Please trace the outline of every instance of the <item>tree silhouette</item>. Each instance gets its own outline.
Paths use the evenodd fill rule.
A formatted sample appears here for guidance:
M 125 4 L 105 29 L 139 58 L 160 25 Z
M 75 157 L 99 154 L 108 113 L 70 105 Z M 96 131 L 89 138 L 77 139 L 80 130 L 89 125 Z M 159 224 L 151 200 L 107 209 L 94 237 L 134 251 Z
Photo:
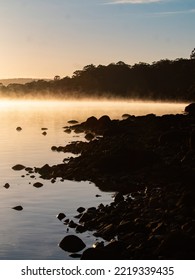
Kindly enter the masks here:
M 58 75 L 57 74 L 54 78 L 54 81 L 56 81 L 60 80 L 60 76 Z
M 195 59 L 195 48 L 194 48 L 191 53 L 190 58 L 191 59 Z

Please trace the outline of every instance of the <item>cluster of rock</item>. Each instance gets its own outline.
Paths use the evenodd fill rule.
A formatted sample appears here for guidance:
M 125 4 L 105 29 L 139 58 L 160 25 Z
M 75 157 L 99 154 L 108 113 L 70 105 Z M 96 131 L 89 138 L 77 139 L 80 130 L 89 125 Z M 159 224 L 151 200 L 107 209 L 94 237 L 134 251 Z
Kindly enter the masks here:
M 195 259 L 195 171 L 195 105 L 191 104 L 185 108 L 186 114 L 157 116 L 153 114 L 137 117 L 128 115 L 122 120 L 112 120 L 107 116 L 103 116 L 99 119 L 92 117 L 88 118 L 84 123 L 73 125 L 64 129 L 69 131 L 82 132 L 92 135 L 87 142 L 80 142 L 76 141 L 64 147 L 52 147 L 52 151 L 65 152 L 71 152 L 79 156 L 73 157 L 63 163 L 51 166 L 47 164 L 34 170 L 44 179 L 54 180 L 57 178 L 81 181 L 82 180 L 92 181 L 102 190 L 119 192 L 113 203 L 105 206 L 101 204 L 97 208 L 93 207 L 80 214 L 75 221 L 67 221 L 68 227 L 74 227 L 78 233 L 88 230 L 94 231 L 95 236 L 100 237 L 110 242 L 106 245 L 100 243 L 94 248 L 89 248 L 84 251 L 81 257 L 83 259 Z
M 186 193 L 184 189 L 176 188 L 172 189 L 163 188 L 155 188 L 151 189 L 147 188 L 143 191 L 135 192 L 130 195 L 123 196 L 121 193 L 117 193 L 113 202 L 109 205 L 100 204 L 97 208 L 92 207 L 76 216 L 77 222 L 70 221 L 69 226 L 75 228 L 75 232 L 93 231 L 94 236 L 102 238 L 109 242 L 106 245 L 102 242 L 97 242 L 93 248 L 88 248 L 80 255 L 81 259 L 195 259 L 195 220 L 193 220 L 193 209 L 194 205 L 192 200 Z M 70 252 L 75 252 L 75 241 L 71 248 L 70 237 L 68 244 L 64 247 L 60 244 L 61 248 Z M 79 251 L 86 246 L 81 247 L 77 246 L 76 251 Z M 66 237 L 63 242 L 67 241 Z
M 190 184 L 195 181 L 195 175 L 192 168 L 195 167 L 195 120 L 194 116 L 190 114 L 182 115 L 172 115 L 156 116 L 152 114 L 140 117 L 130 116 L 124 120 L 112 120 L 107 116 L 103 116 L 99 120 L 94 117 L 90 117 L 86 122 L 68 127 L 72 130 L 81 130 L 87 133 L 92 133 L 99 137 L 88 142 L 82 142 L 76 141 L 64 147 L 52 147 L 52 151 L 71 152 L 80 156 L 70 158 L 67 162 L 51 166 L 47 164 L 35 170 L 45 179 L 51 179 L 59 177 L 63 179 L 78 180 L 76 181 L 84 180 L 93 181 L 101 190 L 115 190 L 123 193 L 127 193 L 133 190 L 139 190 L 147 184 L 152 186 L 157 184 L 160 185 L 176 183 Z

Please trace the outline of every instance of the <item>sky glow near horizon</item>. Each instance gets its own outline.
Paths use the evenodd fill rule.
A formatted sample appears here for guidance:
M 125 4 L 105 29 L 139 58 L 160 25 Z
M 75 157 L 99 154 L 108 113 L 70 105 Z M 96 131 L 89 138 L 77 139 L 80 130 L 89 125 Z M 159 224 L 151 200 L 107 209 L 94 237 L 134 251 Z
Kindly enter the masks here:
M 72 75 L 75 70 L 82 69 L 85 65 L 92 64 L 97 65 L 101 64 L 106 65 L 113 62 L 123 61 L 131 65 L 141 62 L 151 63 L 163 59 L 189 58 L 192 50 L 195 46 L 195 34 L 194 30 L 195 22 L 195 0 L 189 0 L 76 0 L 5 0 L 0 0 L 0 32 L 1 36 L 0 53 L 1 66 L 0 71 L 0 79 L 9 78 L 52 78 L 56 75 L 63 77 Z

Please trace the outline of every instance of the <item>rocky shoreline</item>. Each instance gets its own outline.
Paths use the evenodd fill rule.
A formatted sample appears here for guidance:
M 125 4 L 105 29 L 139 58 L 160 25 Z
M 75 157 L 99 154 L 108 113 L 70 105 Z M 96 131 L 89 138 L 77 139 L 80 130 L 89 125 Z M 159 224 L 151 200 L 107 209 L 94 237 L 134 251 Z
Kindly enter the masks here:
M 85 132 L 87 142 L 76 141 L 64 147 L 50 147 L 55 152 L 70 152 L 77 155 L 57 165 L 51 166 L 47 164 L 32 171 L 39 174 L 41 178 L 54 181 L 58 178 L 62 180 L 91 181 L 103 191 L 116 191 L 116 196 L 110 205 L 100 204 L 97 208 L 93 207 L 89 209 L 81 211 L 74 221 L 64 220 L 68 227 L 75 228 L 75 232 L 93 231 L 94 235 L 102 238 L 108 242 L 105 246 L 103 242 L 98 242 L 94 248 L 88 248 L 81 254 L 80 259 L 195 259 L 195 151 L 195 105 L 191 104 L 185 108 L 185 114 L 157 116 L 153 114 L 137 117 L 125 114 L 123 120 L 112 120 L 107 116 L 103 116 L 99 119 L 91 117 L 81 124 L 75 124 L 64 128 L 66 133 L 73 131 L 77 133 Z M 63 240 L 62 248 L 66 250 L 66 240 Z M 68 244 L 72 244 L 69 235 L 68 239 Z

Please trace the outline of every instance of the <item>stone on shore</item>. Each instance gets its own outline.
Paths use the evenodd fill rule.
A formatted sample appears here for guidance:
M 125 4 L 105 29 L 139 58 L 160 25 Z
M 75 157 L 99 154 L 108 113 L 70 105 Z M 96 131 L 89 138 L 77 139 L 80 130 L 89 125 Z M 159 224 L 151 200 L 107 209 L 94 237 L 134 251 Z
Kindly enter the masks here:
M 68 235 L 64 237 L 59 244 L 59 247 L 63 249 L 64 251 L 68 251 L 69 252 L 74 253 L 78 252 L 82 250 L 86 247 L 85 243 L 78 237 L 74 235 Z

